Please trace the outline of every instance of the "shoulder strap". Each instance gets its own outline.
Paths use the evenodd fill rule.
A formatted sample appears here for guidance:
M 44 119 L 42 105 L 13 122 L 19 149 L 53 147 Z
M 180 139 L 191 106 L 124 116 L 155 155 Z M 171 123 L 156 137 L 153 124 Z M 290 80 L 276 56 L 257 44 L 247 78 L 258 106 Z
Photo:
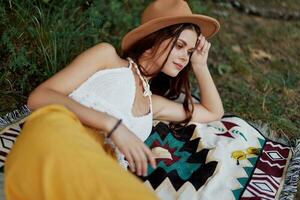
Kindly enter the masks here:
M 134 61 L 129 57 L 127 57 L 127 59 L 129 62 L 129 69 L 132 69 L 132 65 L 134 65 Z
M 130 67 L 131 69 L 132 65 L 134 66 L 136 70 L 138 75 L 142 81 L 145 92 L 144 90 L 144 96 L 149 96 L 153 93 L 151 93 L 149 84 L 147 80 L 148 79 L 146 79 L 142 76 L 136 63 L 129 57 L 127 57 L 127 60 L 129 60 L 130 64 L 129 68 Z

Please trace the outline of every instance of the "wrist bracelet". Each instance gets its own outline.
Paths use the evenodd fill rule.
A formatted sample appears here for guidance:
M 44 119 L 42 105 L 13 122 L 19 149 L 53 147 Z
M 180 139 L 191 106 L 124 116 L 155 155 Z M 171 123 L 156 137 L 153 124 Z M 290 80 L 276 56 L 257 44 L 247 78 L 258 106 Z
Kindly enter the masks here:
M 122 119 L 119 119 L 115 126 L 113 127 L 111 131 L 108 132 L 107 137 L 108 138 L 110 138 L 115 129 L 119 126 L 122 121 Z

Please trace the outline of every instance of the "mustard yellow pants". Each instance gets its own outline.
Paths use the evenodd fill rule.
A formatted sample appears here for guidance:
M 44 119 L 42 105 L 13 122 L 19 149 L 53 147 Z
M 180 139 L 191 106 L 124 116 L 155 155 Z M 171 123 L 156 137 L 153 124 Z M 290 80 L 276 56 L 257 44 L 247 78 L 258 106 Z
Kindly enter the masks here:
M 7 200 L 82 200 L 127 199 L 131 200 L 136 199 L 141 200 L 152 199 L 156 199 L 155 194 L 133 175 L 121 168 L 117 162 L 106 152 L 103 146 L 103 139 L 97 131 L 81 124 L 76 115 L 63 106 L 57 104 L 53 104 L 41 108 L 33 112 L 27 119 L 22 131 L 7 158 L 4 171 L 5 177 L 5 194 Z

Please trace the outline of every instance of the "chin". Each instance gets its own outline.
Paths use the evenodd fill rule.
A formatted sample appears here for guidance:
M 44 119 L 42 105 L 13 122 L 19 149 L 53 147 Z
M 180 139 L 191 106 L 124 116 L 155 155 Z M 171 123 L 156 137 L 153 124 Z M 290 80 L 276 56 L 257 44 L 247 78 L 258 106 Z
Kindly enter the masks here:
M 167 75 L 174 78 L 175 77 L 179 74 L 178 70 L 177 72 L 173 72 L 165 73 Z
M 173 77 L 177 77 L 179 73 L 175 73 L 169 76 Z
M 171 66 L 167 68 L 163 68 L 161 72 L 162 72 L 167 75 L 171 77 L 176 77 L 180 72 L 181 71 L 172 66 Z

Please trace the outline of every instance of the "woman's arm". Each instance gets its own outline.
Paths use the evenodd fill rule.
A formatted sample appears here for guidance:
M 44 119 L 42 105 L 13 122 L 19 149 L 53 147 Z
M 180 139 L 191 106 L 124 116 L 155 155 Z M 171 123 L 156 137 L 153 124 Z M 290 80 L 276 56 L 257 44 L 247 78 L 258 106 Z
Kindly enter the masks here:
M 89 78 L 93 74 L 97 71 L 114 64 L 110 63 L 108 58 L 115 60 L 114 58 L 118 56 L 113 46 L 107 43 L 101 43 L 89 49 L 88 49 L 74 59 L 70 64 L 41 84 L 34 90 L 30 93 L 27 104 L 30 109 L 33 110 L 51 104 L 62 104 L 77 115 L 82 123 L 92 127 L 106 131 L 111 130 L 117 120 L 113 117 L 103 112 L 96 111 L 80 104 L 67 96 L 69 94 L 74 90 L 83 82 Z
M 194 66 L 193 69 L 195 76 L 197 80 L 200 93 L 201 105 L 205 109 L 213 115 L 215 119 L 219 119 L 223 116 L 224 112 L 222 102 L 209 70 L 207 65 L 202 65 L 204 66 Z
M 207 63 L 208 54 L 211 46 L 211 42 L 210 44 L 203 35 L 199 35 L 198 41 L 196 45 L 196 49 L 193 53 L 191 60 L 192 68 L 196 77 L 198 84 L 200 92 L 201 100 L 201 106 L 209 112 L 213 116 L 215 116 L 215 119 L 219 119 L 223 116 L 224 112 L 222 102 L 216 87 L 209 71 Z
M 114 47 L 106 43 L 102 43 L 87 50 L 78 56 L 73 62 L 37 87 L 30 95 L 28 99 L 28 106 L 32 111 L 40 107 L 51 104 L 60 104 L 65 106 L 78 116 L 80 121 L 86 125 L 94 128 L 103 130 L 107 133 L 109 131 L 115 126 L 117 119 L 103 112 L 89 108 L 79 103 L 68 97 L 69 94 L 77 88 L 80 84 L 86 80 L 97 71 L 105 68 L 119 66 L 122 61 L 115 51 Z M 147 161 L 149 161 L 154 169 L 156 166 L 155 159 L 149 148 L 124 125 L 120 124 L 114 131 L 111 138 L 120 151 L 124 154 L 130 165 L 131 170 L 136 172 L 138 175 L 147 174 Z
M 77 116 L 82 123 L 86 125 L 97 129 L 102 130 L 107 133 L 117 123 L 117 119 L 103 112 L 97 111 L 87 107 L 77 102 L 70 98 L 65 95 L 51 89 L 45 88 L 39 88 L 30 94 L 27 105 L 32 110 L 51 104 L 60 104 L 65 106 Z
M 196 122 L 204 123 L 209 122 L 220 119 L 224 113 L 222 102 L 213 80 L 207 66 L 207 62 L 208 52 L 210 48 L 210 43 L 207 42 L 203 36 L 200 36 L 196 47 L 197 47 L 191 58 L 192 67 L 198 83 L 201 97 L 201 103 L 194 103 L 194 111 L 192 115 L 191 121 Z M 170 121 L 181 121 L 186 118 L 186 114 L 182 103 L 178 103 L 161 96 L 152 94 L 153 110 L 154 119 Z M 190 110 L 192 105 L 189 105 Z
M 172 100 L 170 100 L 165 97 L 158 95 L 152 94 L 153 112 L 153 119 L 167 121 L 173 121 L 178 122 L 183 120 L 186 119 L 186 114 L 182 103 L 179 103 Z M 194 107 L 194 111 L 192 115 L 191 121 L 194 122 L 205 123 L 220 119 L 221 118 L 223 114 L 222 113 L 218 114 L 216 114 L 210 111 L 206 108 L 200 103 L 193 103 Z M 189 105 L 190 110 L 192 106 L 191 104 L 190 104 Z
M 200 97 L 201 103 L 193 103 L 194 107 L 194 111 L 192 115 L 191 121 L 201 123 L 205 123 L 213 121 L 218 120 L 223 116 L 224 112 L 221 99 L 215 85 L 207 66 L 208 65 L 200 66 L 196 65 L 192 68 L 194 69 L 194 73 L 198 82 L 201 98 Z M 175 121 L 181 121 L 186 118 L 186 114 L 182 103 L 178 103 L 161 96 L 153 94 L 152 96 L 153 108 L 153 118 L 158 120 Z M 192 109 L 191 103 L 189 106 L 190 110 Z

